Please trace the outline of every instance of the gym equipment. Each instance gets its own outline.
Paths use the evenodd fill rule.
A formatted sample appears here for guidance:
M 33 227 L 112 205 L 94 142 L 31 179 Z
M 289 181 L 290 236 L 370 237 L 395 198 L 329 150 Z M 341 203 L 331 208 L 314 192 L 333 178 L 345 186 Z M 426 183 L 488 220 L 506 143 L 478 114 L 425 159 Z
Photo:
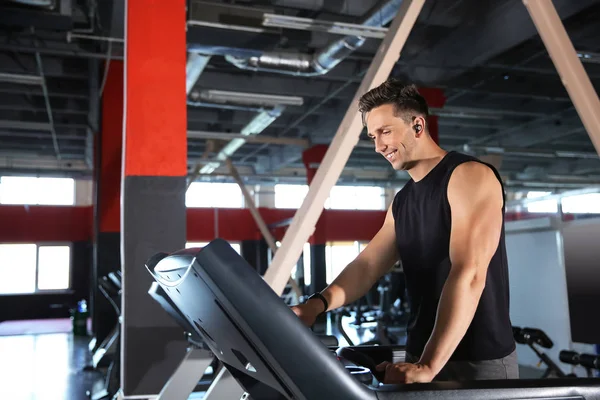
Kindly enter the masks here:
M 189 343 L 187 352 L 176 370 L 159 394 L 156 400 L 181 400 L 188 399 L 193 392 L 212 392 L 213 398 L 239 398 L 243 392 L 239 385 L 233 381 L 227 373 L 219 359 L 214 356 L 194 327 L 179 310 L 161 286 L 154 282 L 147 293 L 183 328 L 183 332 Z M 222 375 L 221 379 L 231 384 L 219 384 L 220 394 L 216 395 L 214 387 L 211 391 L 211 385 L 217 375 Z M 208 395 L 205 395 L 204 399 L 208 399 Z M 228 392 L 223 392 L 224 387 Z
M 407 399 L 436 398 L 469 400 L 473 399 L 514 399 L 533 398 L 556 399 L 575 398 L 600 400 L 600 380 L 596 378 L 476 381 L 472 382 L 438 382 L 404 385 L 384 385 L 374 379 L 371 384 L 364 384 L 347 369 L 341 359 L 321 342 L 297 317 L 270 287 L 225 240 L 216 239 L 200 251 L 186 249 L 169 254 L 161 254 L 150 259 L 146 266 L 153 278 L 164 290 L 181 314 L 245 391 L 242 399 Z M 369 368 L 368 364 L 356 366 Z
M 559 358 L 561 362 L 575 366 L 581 366 L 585 368 L 588 377 L 593 377 L 593 370 L 600 371 L 600 355 L 596 355 L 583 353 L 583 354 L 572 351 L 562 350 L 559 354 Z
M 93 369 L 106 367 L 110 365 L 114 357 L 120 333 L 120 326 L 118 322 L 121 311 L 121 274 L 112 272 L 105 276 L 99 279 L 98 288 L 101 293 L 109 302 L 116 314 L 116 324 L 106 338 L 92 353 L 92 365 Z
M 107 367 L 104 383 L 104 386 L 97 391 L 89 391 L 85 394 L 92 400 L 108 399 L 113 397 L 119 389 L 120 379 L 120 340 L 121 322 L 120 318 L 121 314 L 121 273 L 112 272 L 99 280 L 99 290 L 107 299 L 115 311 L 117 319 L 116 325 L 107 337 L 92 354 L 92 365 L 84 368 L 86 370 L 95 370 Z
M 407 321 L 407 314 L 394 305 L 392 300 L 396 297 L 397 292 L 404 287 L 398 283 L 398 274 L 393 271 L 381 277 L 377 285 L 377 290 L 379 293 L 379 303 L 378 307 L 369 312 L 364 312 L 362 304 L 366 296 L 355 302 L 354 306 L 341 308 L 333 313 L 337 320 L 336 326 L 349 345 L 353 346 L 354 344 L 347 334 L 342 324 L 343 317 L 351 316 L 349 308 L 355 308 L 354 320 L 350 325 L 359 326 L 366 323 L 373 323 L 376 325 L 369 329 L 374 332 L 374 337 L 370 340 L 360 345 L 375 345 L 390 346 L 399 344 L 400 340 L 397 336 L 392 333 L 390 328 L 405 326 Z
M 552 341 L 542 330 L 534 328 L 522 328 L 513 326 L 513 333 L 516 343 L 528 345 L 537 355 L 541 359 L 539 364 L 543 363 L 547 365 L 547 368 L 541 377 L 544 378 L 558 377 L 559 378 L 571 377 L 574 375 L 569 375 L 563 372 L 557 364 L 546 354 L 537 349 L 535 345 L 548 349 L 552 348 L 554 344 Z
M 222 362 L 215 356 L 193 326 L 179 310 L 165 291 L 157 282 L 153 282 L 148 292 L 151 297 L 183 328 L 183 332 L 189 342 L 189 346 L 186 354 L 176 370 L 161 391 L 156 400 L 184 400 L 189 398 L 192 393 L 206 392 L 203 399 L 239 398 L 243 394 L 243 390 L 224 367 Z M 319 338 L 322 343 L 331 348 L 336 348 L 339 344 L 336 337 L 329 336 L 323 336 Z M 213 385 L 217 376 L 220 376 L 219 385 Z

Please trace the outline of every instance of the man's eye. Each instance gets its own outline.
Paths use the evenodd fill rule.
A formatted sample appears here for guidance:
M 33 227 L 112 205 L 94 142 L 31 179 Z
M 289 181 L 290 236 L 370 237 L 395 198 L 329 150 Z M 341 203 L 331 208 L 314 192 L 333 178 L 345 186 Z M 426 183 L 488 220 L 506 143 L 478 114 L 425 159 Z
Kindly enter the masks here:
M 384 134 L 388 134 L 392 131 L 387 130 L 382 132 Z

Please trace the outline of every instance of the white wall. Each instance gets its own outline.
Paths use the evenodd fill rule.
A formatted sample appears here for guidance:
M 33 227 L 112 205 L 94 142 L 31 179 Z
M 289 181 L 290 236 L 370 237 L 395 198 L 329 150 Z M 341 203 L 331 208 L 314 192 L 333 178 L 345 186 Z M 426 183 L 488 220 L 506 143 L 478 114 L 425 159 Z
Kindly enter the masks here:
M 513 326 L 537 328 L 543 330 L 554 343 L 554 348 L 544 351 L 557 363 L 560 350 L 571 348 L 570 326 L 565 274 L 560 231 L 554 230 L 545 230 L 533 232 L 519 232 L 507 234 L 506 239 L 509 266 L 511 298 L 511 318 Z M 520 365 L 536 366 L 539 360 L 533 351 L 527 345 L 519 345 L 517 350 Z
M 553 349 L 539 349 L 547 354 L 566 372 L 572 372 L 572 367 L 559 361 L 560 350 L 572 350 L 580 352 L 593 352 L 593 346 L 572 343 L 562 236 L 560 227 L 539 230 L 518 230 L 506 233 L 506 244 L 509 264 L 511 305 L 511 318 L 513 326 L 538 328 L 544 331 L 554 343 Z M 539 360 L 529 346 L 517 344 L 519 364 L 536 368 Z M 506 231 L 518 224 L 509 222 Z M 576 369 L 576 374 L 583 376 L 582 369 Z M 540 372 L 547 367 L 542 364 Z

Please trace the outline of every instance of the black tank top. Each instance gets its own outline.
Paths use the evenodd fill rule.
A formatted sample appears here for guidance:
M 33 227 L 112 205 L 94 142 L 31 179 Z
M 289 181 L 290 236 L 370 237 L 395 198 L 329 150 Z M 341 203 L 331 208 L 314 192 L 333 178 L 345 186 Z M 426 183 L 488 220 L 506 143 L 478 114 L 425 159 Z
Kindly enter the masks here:
M 419 183 L 411 180 L 396 194 L 392 207 L 395 222 L 396 242 L 405 274 L 411 313 L 408 325 L 407 350 L 413 356 L 420 357 L 433 329 L 441 293 L 450 269 L 449 249 L 451 226 L 451 214 L 447 196 L 447 186 L 452 172 L 459 164 L 470 161 L 483 163 L 492 169 L 502 184 L 501 178 L 494 167 L 470 156 L 455 152 L 449 152 Z M 509 282 L 503 216 L 503 226 L 498 247 L 490 262 L 488 269 L 485 287 L 472 322 L 465 335 L 450 360 L 489 360 L 506 356 L 516 349 L 509 313 Z

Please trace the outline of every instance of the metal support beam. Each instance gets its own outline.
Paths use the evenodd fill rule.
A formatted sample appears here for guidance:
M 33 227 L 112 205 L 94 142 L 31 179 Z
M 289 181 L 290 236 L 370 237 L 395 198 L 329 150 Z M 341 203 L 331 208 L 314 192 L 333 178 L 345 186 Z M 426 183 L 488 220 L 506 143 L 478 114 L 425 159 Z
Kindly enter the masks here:
M 42 86 L 46 108 L 47 113 L 50 126 L 50 131 L 52 135 L 53 143 L 57 159 L 61 160 L 61 156 L 56 133 L 54 125 L 54 121 L 52 112 L 48 90 L 43 70 L 42 60 L 40 54 L 36 51 L 35 56 L 36 60 L 39 74 L 42 81 L 41 87 Z
M 256 207 L 251 195 L 237 170 L 233 164 L 230 158 L 226 158 L 226 164 L 232 176 L 240 188 L 245 199 L 246 205 L 250 212 L 262 235 L 265 239 L 272 253 L 276 255 L 277 249 L 276 241 L 264 220 Z M 288 283 L 296 294 L 297 298 L 300 299 L 302 295 L 302 292 L 296 282 L 290 277 Z
M 29 130 L 42 131 L 49 131 L 51 128 L 51 124 L 44 122 L 30 122 L 22 121 L 4 120 L 0 120 L 0 128 L 5 129 Z
M 256 207 L 251 195 L 237 170 L 233 164 L 230 158 L 226 158 L 226 164 L 230 173 L 240 188 L 245 199 L 246 205 L 255 221 L 261 233 L 265 239 L 269 247 L 274 254 L 277 250 L 277 246 L 274 238 Z
M 522 0 L 525 5 L 554 64 L 569 95 L 596 150 L 600 155 L 600 101 L 576 51 L 557 12 L 552 0 Z
M 360 133 L 363 129 L 361 117 L 358 111 L 358 100 L 366 92 L 384 82 L 388 77 L 395 63 L 398 59 L 402 49 L 424 4 L 424 0 L 405 0 L 398 11 L 368 70 L 355 95 L 311 184 L 307 195 L 302 205 L 295 215 L 289 228 L 286 233 L 269 269 L 265 272 L 265 280 L 280 296 L 305 244 L 312 233 L 331 189 L 338 179 L 354 147 L 358 141 Z

